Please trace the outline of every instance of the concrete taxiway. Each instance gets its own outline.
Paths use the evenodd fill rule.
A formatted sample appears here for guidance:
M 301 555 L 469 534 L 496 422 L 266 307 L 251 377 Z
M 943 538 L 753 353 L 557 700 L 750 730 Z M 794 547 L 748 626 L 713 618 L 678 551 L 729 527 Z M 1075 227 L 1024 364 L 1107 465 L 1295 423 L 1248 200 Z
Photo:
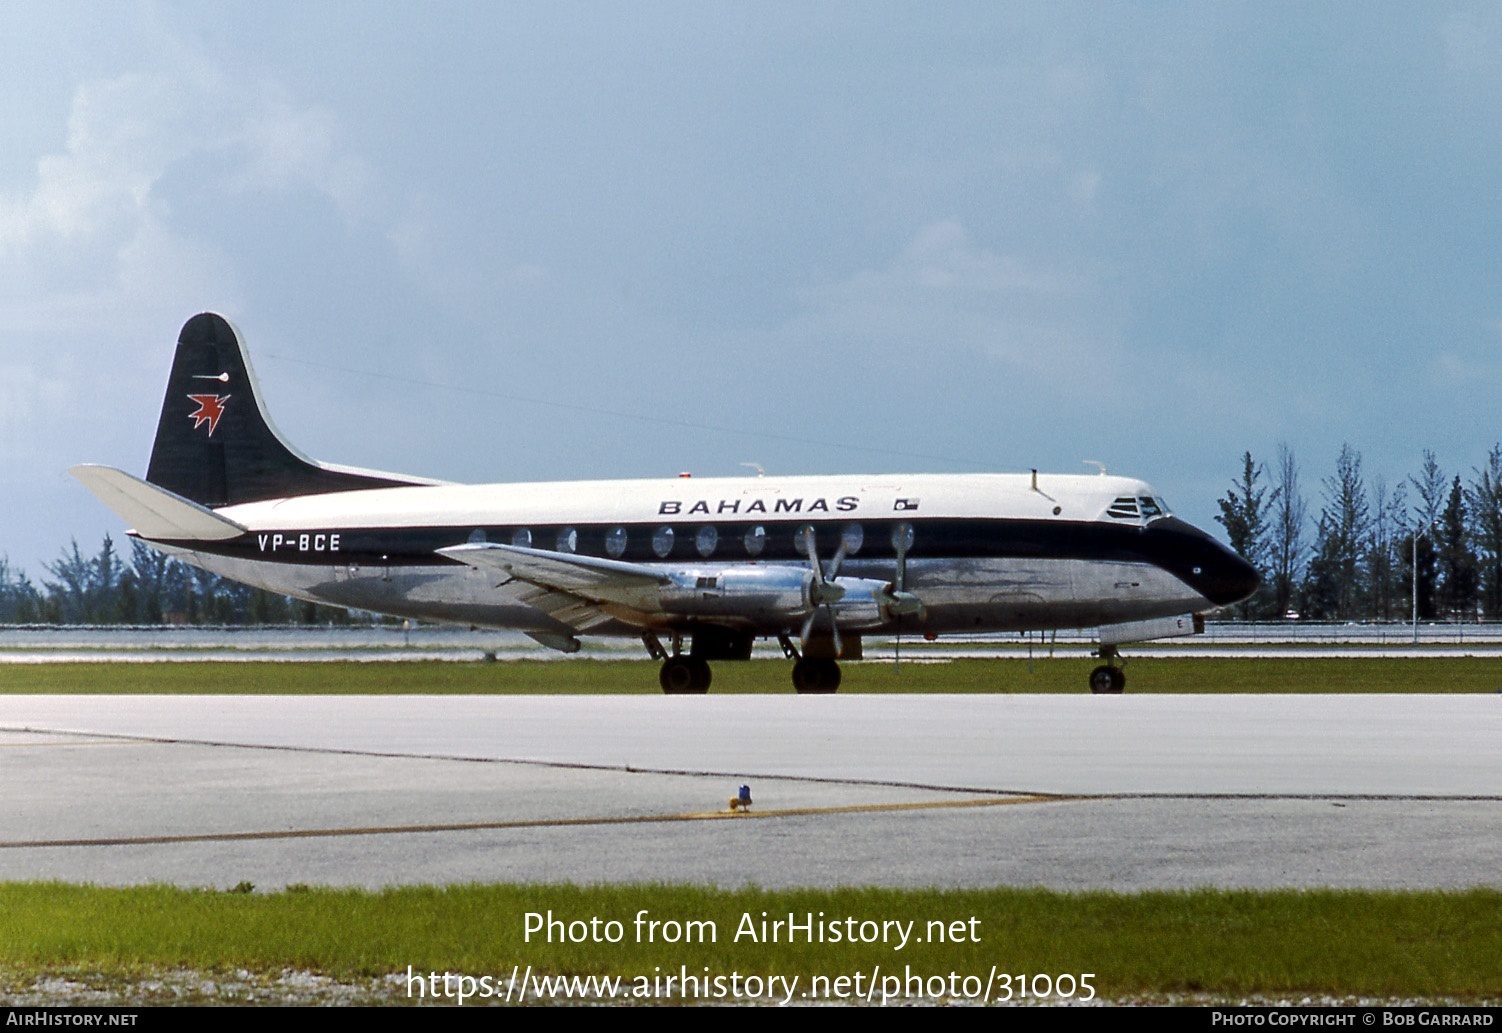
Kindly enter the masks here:
M 1494 849 L 1502 830 L 1502 696 L 715 696 L 701 697 L 284 697 L 0 696 L 0 777 L 8 802 L 0 816 L 0 878 L 229 886 L 246 879 L 265 889 L 298 882 L 360 886 L 459 881 L 657 881 L 770 886 L 1038 886 L 1124 889 L 1230 886 L 1502 887 Z M 743 783 L 752 787 L 751 811 L 731 813 L 726 804 Z

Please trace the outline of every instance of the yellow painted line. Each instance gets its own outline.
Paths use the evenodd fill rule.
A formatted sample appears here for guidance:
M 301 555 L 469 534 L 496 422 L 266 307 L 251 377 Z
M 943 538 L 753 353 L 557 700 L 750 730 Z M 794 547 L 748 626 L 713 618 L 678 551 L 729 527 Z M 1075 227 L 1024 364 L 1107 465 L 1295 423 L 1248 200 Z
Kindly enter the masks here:
M 774 817 L 830 814 L 868 813 L 977 807 L 989 807 L 1028 803 L 1055 802 L 1086 798 L 1047 795 L 1020 795 L 1014 796 L 919 802 L 853 805 L 816 808 L 752 809 L 733 811 L 707 812 L 677 816 L 677 820 L 707 820 L 731 818 Z
M 241 841 L 472 831 L 528 829 L 789 817 L 1001 806 L 1031 803 L 1053 803 L 1089 797 L 1031 796 L 1009 796 L 974 799 L 844 806 L 707 812 L 666 815 L 541 819 L 514 821 L 237 832 L 173 835 L 0 841 L 0 849 L 176 844 L 184 843 Z

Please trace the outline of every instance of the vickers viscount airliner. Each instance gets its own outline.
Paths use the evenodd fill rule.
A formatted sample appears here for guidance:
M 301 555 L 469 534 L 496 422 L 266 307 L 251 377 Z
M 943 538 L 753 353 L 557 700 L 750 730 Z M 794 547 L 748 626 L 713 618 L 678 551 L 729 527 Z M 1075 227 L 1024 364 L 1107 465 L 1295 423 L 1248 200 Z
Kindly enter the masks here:
M 575 652 L 586 635 L 635 636 L 661 665 L 660 685 L 669 694 L 707 691 L 711 661 L 748 660 L 757 638 L 780 642 L 799 692 L 833 692 L 841 681 L 838 660 L 860 658 L 863 637 L 1096 628 L 1103 662 L 1089 677 L 1093 692 L 1122 692 L 1118 645 L 1199 631 L 1203 614 L 1248 597 L 1259 583 L 1255 569 L 1207 534 L 1172 516 L 1160 495 L 1143 481 L 1116 476 L 1016 474 L 748 477 L 467 485 L 343 467 L 309 460 L 282 439 L 267 416 L 240 335 L 223 317 L 205 312 L 182 328 L 145 480 L 109 467 L 83 464 L 71 472 L 154 547 L 221 576 L 305 600 L 430 621 L 519 630 L 551 648 Z

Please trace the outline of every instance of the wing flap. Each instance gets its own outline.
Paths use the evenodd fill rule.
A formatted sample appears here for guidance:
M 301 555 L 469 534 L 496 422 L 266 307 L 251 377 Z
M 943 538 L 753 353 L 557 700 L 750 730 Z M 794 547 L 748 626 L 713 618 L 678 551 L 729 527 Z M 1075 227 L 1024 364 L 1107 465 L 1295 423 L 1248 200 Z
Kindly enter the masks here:
M 116 469 L 99 465 L 85 464 L 72 467 L 70 473 L 132 527 L 137 534 L 149 540 L 193 540 L 216 541 L 232 539 L 248 532 L 245 527 L 214 512 L 206 507 Z
M 659 588 L 672 583 L 667 575 L 633 564 L 599 558 L 579 556 L 494 543 L 471 543 L 437 550 L 438 554 L 476 568 L 502 575 L 515 584 L 512 595 L 580 632 L 617 619 L 640 625 L 646 625 L 645 614 L 660 610 Z

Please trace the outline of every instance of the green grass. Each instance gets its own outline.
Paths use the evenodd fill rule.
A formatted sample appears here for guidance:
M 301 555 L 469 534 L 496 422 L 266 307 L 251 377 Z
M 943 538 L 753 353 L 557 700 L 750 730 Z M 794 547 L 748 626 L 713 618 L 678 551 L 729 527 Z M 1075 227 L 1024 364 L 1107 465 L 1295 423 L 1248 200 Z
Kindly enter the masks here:
M 50 883 L 0 884 L 0 970 L 10 984 L 38 973 L 73 970 L 122 976 L 183 968 L 277 973 L 289 967 L 339 977 L 380 975 L 408 969 L 498 976 L 518 965 L 553 974 L 650 975 L 654 970 L 791 976 L 838 975 L 873 970 L 936 973 L 1090 973 L 1102 998 L 1179 992 L 1224 997 L 1317 993 L 1341 996 L 1495 999 L 1502 994 L 1502 892 L 1218 891 L 1065 894 L 1032 889 L 767 891 L 658 886 L 470 886 L 363 891 L 320 889 L 253 894 L 151 887 L 112 889 Z M 975 923 L 979 942 L 913 943 L 901 951 L 879 944 L 767 944 L 733 940 L 743 915 L 762 915 L 913 921 L 920 936 L 930 921 Z M 617 919 L 625 935 L 621 943 L 547 943 L 540 935 L 524 938 L 524 915 L 551 911 L 559 920 Z M 633 919 L 644 908 L 652 918 L 713 921 L 717 942 L 691 945 L 635 942 Z
M 463 662 L 219 662 L 0 664 L 0 693 L 238 694 L 658 694 L 657 665 L 649 661 L 555 660 L 551 661 Z M 1192 658 L 1138 659 L 1126 665 L 1129 693 L 1495 693 L 1502 690 L 1502 661 L 1492 658 Z M 845 663 L 841 693 L 1082 693 L 1094 661 L 1086 659 L 1026 659 L 1002 658 L 927 663 L 905 662 L 898 673 L 890 662 Z M 773 660 L 714 663 L 713 693 L 790 693 L 790 664 Z

